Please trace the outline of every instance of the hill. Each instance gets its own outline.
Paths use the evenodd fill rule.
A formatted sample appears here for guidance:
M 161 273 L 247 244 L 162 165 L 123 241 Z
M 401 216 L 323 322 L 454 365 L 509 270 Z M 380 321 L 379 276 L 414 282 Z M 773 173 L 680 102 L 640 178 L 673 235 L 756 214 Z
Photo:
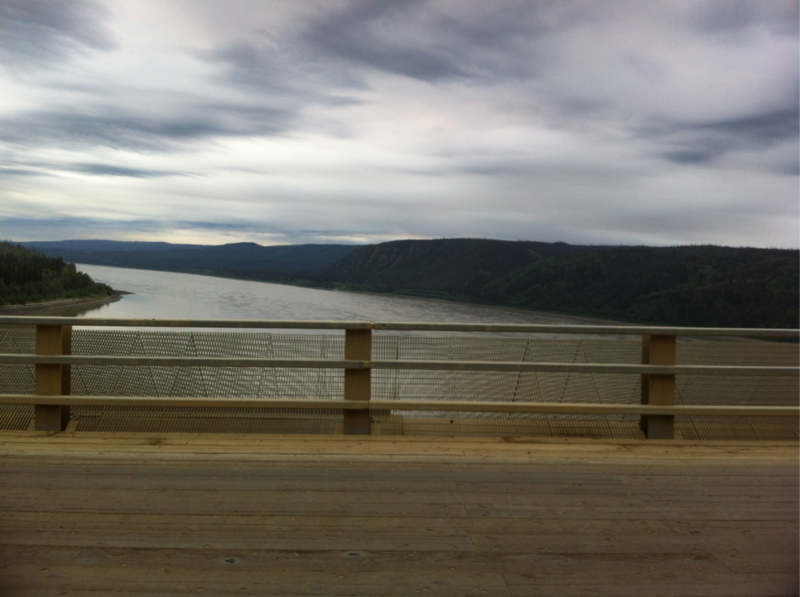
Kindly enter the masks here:
M 516 242 L 468 239 L 445 239 L 432 241 L 398 241 L 357 248 L 322 274 L 321 279 L 345 289 L 424 295 L 664 325 L 739 327 L 798 327 L 799 251 L 709 246 L 661 247 L 604 247 L 574 246 L 561 243 Z
M 236 243 L 216 246 L 208 245 L 175 245 L 168 243 L 147 243 L 93 240 L 93 241 L 30 242 L 25 245 L 37 248 L 48 255 L 79 263 L 204 274 L 260 280 L 282 280 L 285 276 L 299 277 L 328 267 L 355 248 L 351 245 L 322 245 L 313 244 L 264 247 L 255 243 Z
M 526 241 L 515 242 L 483 239 L 440 239 L 436 240 L 404 240 L 360 247 L 352 251 L 317 277 L 340 286 L 357 289 L 467 299 L 485 298 L 484 290 L 488 284 L 545 257 L 572 254 L 604 249 L 600 247 L 575 246 L 564 243 L 550 243 Z
M 12 305 L 61 299 L 66 299 L 110 296 L 114 292 L 108 285 L 96 283 L 86 274 L 76 270 L 74 263 L 66 263 L 59 257 L 48 257 L 9 242 L 0 242 L 0 305 Z
M 572 313 L 675 325 L 714 327 L 761 327 L 798 328 L 798 312 L 799 260 L 797 251 L 708 246 L 663 247 L 643 247 L 615 248 L 607 251 L 542 259 L 491 283 L 484 290 L 484 297 L 504 304 L 535 309 L 560 310 Z

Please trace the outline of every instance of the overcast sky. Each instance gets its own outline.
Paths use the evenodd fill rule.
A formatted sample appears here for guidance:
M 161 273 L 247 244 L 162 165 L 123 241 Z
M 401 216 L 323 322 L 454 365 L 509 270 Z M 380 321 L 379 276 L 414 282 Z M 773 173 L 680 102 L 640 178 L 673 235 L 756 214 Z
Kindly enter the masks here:
M 268 0 L 0 0 L 0 237 L 17 241 L 101 238 L 214 244 L 243 241 L 273 244 L 316 242 L 366 243 L 405 238 L 473 237 L 601 244 L 715 244 L 798 248 L 798 0 L 558 0 L 554 1 L 470 0 Z

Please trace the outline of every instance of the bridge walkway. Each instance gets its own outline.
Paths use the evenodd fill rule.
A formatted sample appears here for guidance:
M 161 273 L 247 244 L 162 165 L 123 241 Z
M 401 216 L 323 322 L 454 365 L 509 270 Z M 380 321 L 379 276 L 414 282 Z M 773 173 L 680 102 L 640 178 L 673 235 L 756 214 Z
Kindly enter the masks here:
M 713 442 L 612 440 L 306 436 L 159 433 L 60 433 L 0 431 L 0 595 L 397 595 L 716 596 L 797 595 L 798 577 L 798 451 L 796 442 Z

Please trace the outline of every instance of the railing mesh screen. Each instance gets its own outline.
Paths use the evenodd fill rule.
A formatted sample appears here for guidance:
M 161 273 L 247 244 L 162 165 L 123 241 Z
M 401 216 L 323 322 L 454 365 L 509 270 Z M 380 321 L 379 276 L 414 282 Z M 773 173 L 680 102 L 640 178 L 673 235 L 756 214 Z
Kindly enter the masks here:
M 245 398 L 342 399 L 345 372 L 335 369 L 77 366 L 72 367 L 72 395 Z M 560 402 L 634 404 L 640 402 L 640 379 L 637 375 L 500 372 L 372 370 L 372 400 L 393 400 Z M 73 355 L 172 356 L 337 359 L 344 358 L 344 334 L 302 334 L 294 333 L 157 331 L 78 329 L 73 330 Z M 635 364 L 641 362 L 641 346 L 639 340 L 594 338 L 542 338 L 374 333 L 373 359 L 502 361 Z M 341 411 L 286 409 L 127 407 L 99 407 L 73 406 L 71 415 L 79 430 L 178 431 L 302 433 L 333 433 L 342 419 Z M 433 435 L 630 437 L 638 430 L 638 417 L 622 415 L 569 415 L 399 411 L 377 410 L 372 418 L 382 434 Z M 798 378 L 762 377 L 677 376 L 675 403 L 697 405 L 798 405 Z M 678 341 L 677 364 L 798 366 L 798 345 L 789 343 L 750 341 Z M 675 428 L 687 439 L 798 439 L 798 421 L 783 417 L 678 417 Z M 34 393 L 34 366 L 0 364 L 0 393 Z M 0 353 L 34 354 L 35 350 L 34 328 L 0 327 Z M 34 414 L 30 406 L 0 405 L 0 429 L 25 429 Z

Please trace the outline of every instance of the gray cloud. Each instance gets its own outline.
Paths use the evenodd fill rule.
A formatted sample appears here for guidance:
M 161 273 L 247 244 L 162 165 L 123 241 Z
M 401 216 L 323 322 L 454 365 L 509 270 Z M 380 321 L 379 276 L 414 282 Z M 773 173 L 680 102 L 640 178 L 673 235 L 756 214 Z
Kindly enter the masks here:
M 332 60 L 309 56 L 307 50 L 290 39 L 284 40 L 277 46 L 257 37 L 253 39 L 240 39 L 209 51 L 197 52 L 195 56 L 207 62 L 221 67 L 220 80 L 253 93 L 263 94 L 271 105 L 290 107 L 298 113 L 305 107 L 313 105 L 342 106 L 361 103 L 349 92 L 366 87 L 361 77 Z
M 132 178 L 158 178 L 182 175 L 187 175 L 185 173 L 170 171 L 124 167 L 108 164 L 90 163 L 84 164 L 77 164 L 70 168 L 72 171 L 101 176 L 108 176 Z
M 461 77 L 466 74 L 453 56 L 449 56 L 446 47 L 420 47 L 411 40 L 403 37 L 411 33 L 404 25 L 413 19 L 415 13 L 426 8 L 423 0 L 399 0 L 395 2 L 384 2 L 380 0 L 365 0 L 347 5 L 343 10 L 332 13 L 314 23 L 305 33 L 306 40 L 319 48 L 322 52 L 381 70 L 424 80 L 433 81 L 455 77 Z
M 29 146 L 58 146 L 68 148 L 102 146 L 140 150 L 153 150 L 168 151 L 176 144 L 217 137 L 277 135 L 289 129 L 297 117 L 295 110 L 231 104 L 187 106 L 184 114 L 139 115 L 132 111 L 109 106 L 101 108 L 94 113 L 69 112 L 59 109 L 14 114 L 10 117 L 0 118 L 0 140 L 13 144 Z
M 4 176 L 16 176 L 14 177 L 23 176 L 36 176 L 41 175 L 41 171 L 29 168 L 19 167 L 14 167 L 0 166 L 0 173 Z
M 800 113 L 797 108 L 789 108 L 769 112 L 748 115 L 735 118 L 699 123 L 669 125 L 661 129 L 656 136 L 664 140 L 665 144 L 674 148 L 665 150 L 660 154 L 669 161 L 678 164 L 706 164 L 732 151 L 757 151 L 782 142 L 796 142 L 800 128 Z M 785 164 L 776 164 L 776 169 L 785 171 Z
M 156 232 L 165 229 L 164 223 L 150 220 L 112 220 L 100 218 L 74 217 L 44 217 L 40 218 L 24 217 L 5 217 L 0 220 L 0 238 L 22 241 L 46 239 L 61 240 L 80 238 L 104 238 L 123 239 L 132 238 L 124 235 L 132 233 L 136 234 Z
M 694 147 L 692 148 L 680 149 L 665 151 L 660 155 L 672 163 L 683 165 L 700 164 L 705 164 L 709 162 L 723 154 L 725 150 L 720 148 L 708 147 L 702 148 Z
M 697 129 L 730 136 L 736 139 L 743 145 L 751 145 L 762 146 L 790 139 L 796 139 L 800 130 L 800 108 L 797 104 L 791 107 L 774 111 L 711 122 L 700 125 Z
M 545 62 L 553 59 L 553 55 L 536 44 L 539 38 L 588 20 L 603 18 L 603 11 L 578 1 L 505 2 L 501 5 L 465 0 L 454 5 L 427 0 L 400 0 L 393 2 L 378 0 L 358 0 L 345 4 L 342 8 L 327 11 L 311 21 L 301 34 L 301 42 L 315 48 L 321 53 L 353 64 L 433 83 L 478 78 L 489 80 L 532 74 Z
M 105 23 L 110 14 L 103 6 L 90 0 L 72 0 L 68 2 L 57 0 L 1 0 L 0 5 L 0 61 L 14 68 L 60 59 L 73 52 L 91 50 L 108 50 L 115 47 L 115 42 Z
M 6 156 L 10 164 L 0 166 L 0 174 L 7 176 L 48 176 L 63 172 L 71 172 L 82 173 L 100 176 L 107 176 L 129 178 L 160 178 L 176 176 L 189 176 L 193 173 L 183 171 L 143 168 L 137 168 L 105 163 L 77 163 L 52 161 L 48 162 L 28 162 L 20 161 L 15 163 L 14 159 Z
M 708 0 L 699 4 L 692 14 L 691 23 L 696 29 L 705 33 L 718 34 L 740 33 L 751 28 L 764 25 L 774 32 L 786 35 L 797 35 L 800 19 L 800 8 L 795 0 L 771 0 L 767 2 L 755 2 L 751 0 Z

